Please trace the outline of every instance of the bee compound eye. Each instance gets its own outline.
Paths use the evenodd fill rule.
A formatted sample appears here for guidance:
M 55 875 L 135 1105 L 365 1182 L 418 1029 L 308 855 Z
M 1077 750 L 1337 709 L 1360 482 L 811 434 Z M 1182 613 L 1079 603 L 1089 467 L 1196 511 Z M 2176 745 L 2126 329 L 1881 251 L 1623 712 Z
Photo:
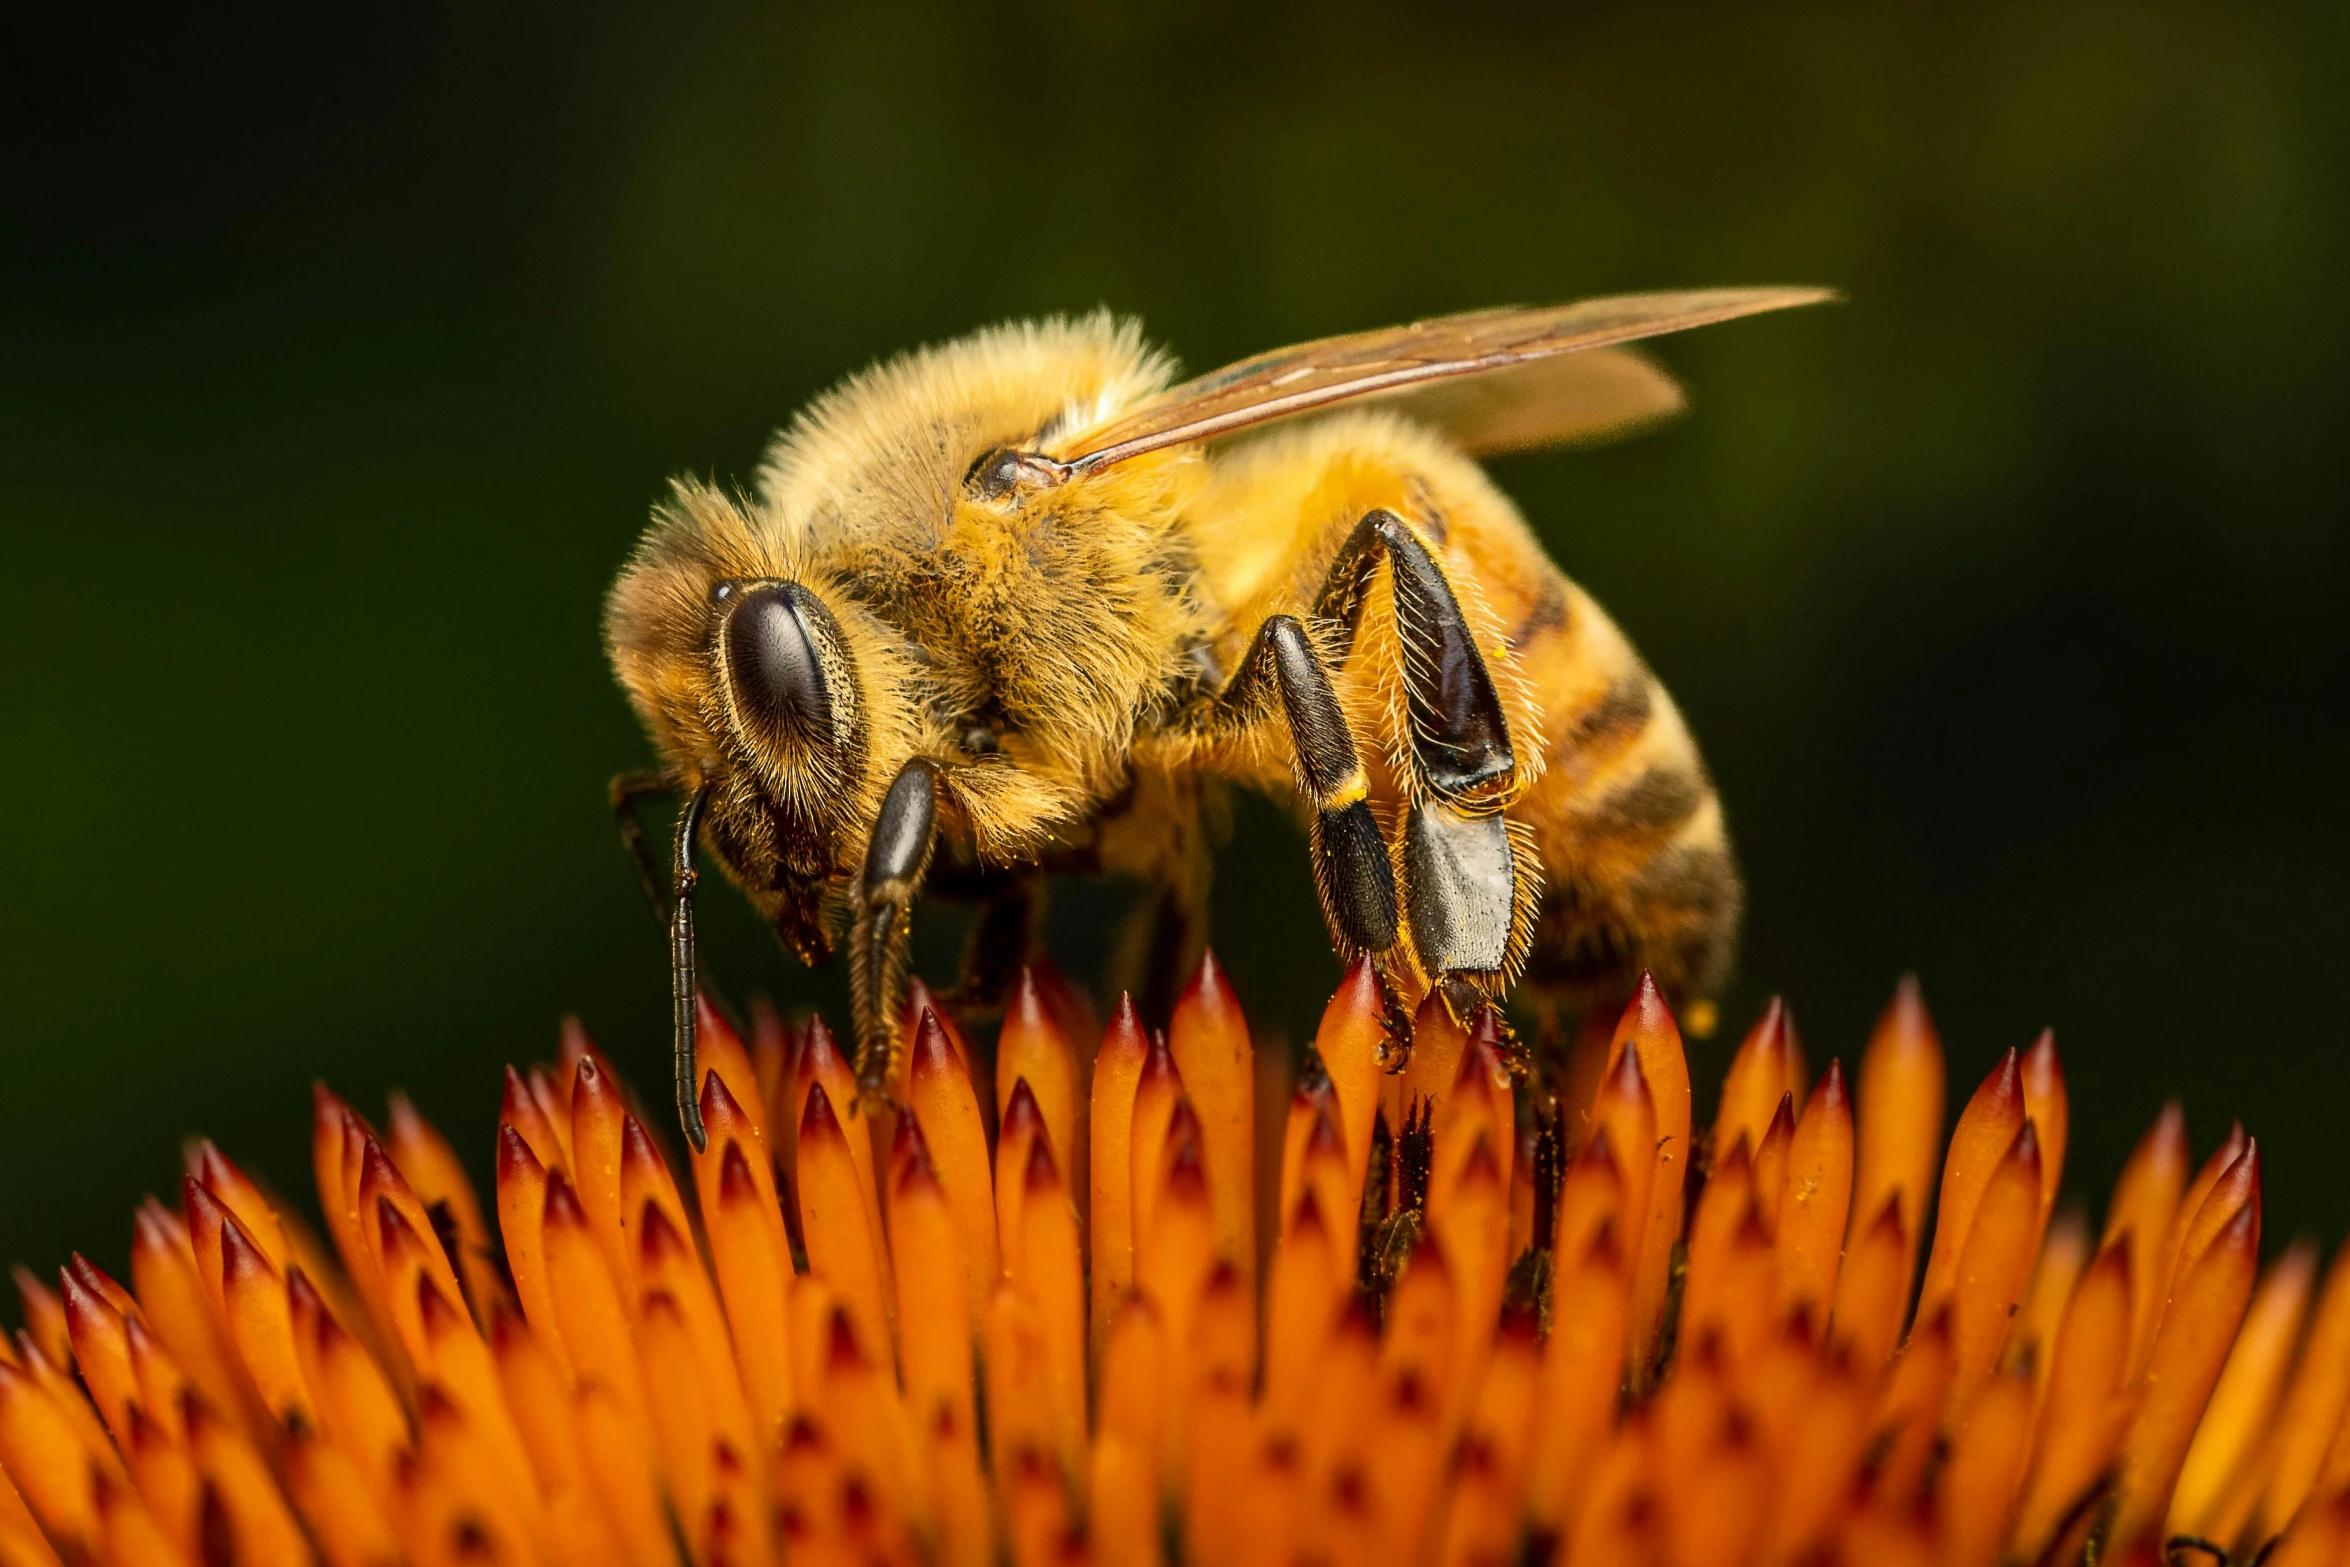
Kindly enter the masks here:
M 737 712 L 769 739 L 806 742 L 831 738 L 831 696 L 810 621 L 827 619 L 813 596 L 794 583 L 769 583 L 735 590 L 723 633 L 727 679 Z
M 966 486 L 980 497 L 993 500 L 1009 493 L 1019 482 L 1022 455 L 1011 448 L 997 447 L 984 453 L 974 461 L 966 476 Z
M 968 490 L 980 499 L 991 501 L 999 500 L 1017 490 L 1048 488 L 1067 478 L 1070 470 L 1066 466 L 1036 452 L 998 446 L 980 455 L 966 472 L 965 483 Z

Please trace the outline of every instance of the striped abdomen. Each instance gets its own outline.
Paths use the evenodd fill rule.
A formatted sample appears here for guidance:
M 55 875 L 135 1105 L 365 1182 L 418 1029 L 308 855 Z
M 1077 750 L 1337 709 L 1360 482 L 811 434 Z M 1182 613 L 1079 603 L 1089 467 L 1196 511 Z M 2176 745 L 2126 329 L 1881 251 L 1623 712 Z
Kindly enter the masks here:
M 1524 981 L 1534 987 L 1594 1001 L 1619 999 L 1646 968 L 1672 998 L 1709 996 L 1729 966 L 1743 897 L 1717 795 L 1685 725 L 1667 693 L 1605 613 L 1545 559 L 1530 582 L 1519 583 L 1517 614 L 1503 614 L 1510 654 L 1540 708 L 1544 767 L 1509 813 L 1535 831 L 1546 883 Z

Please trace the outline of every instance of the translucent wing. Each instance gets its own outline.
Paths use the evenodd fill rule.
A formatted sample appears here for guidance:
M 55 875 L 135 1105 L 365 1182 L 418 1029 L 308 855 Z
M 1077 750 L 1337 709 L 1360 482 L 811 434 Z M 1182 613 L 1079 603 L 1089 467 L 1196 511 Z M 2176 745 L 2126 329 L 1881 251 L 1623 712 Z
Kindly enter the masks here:
M 1167 446 L 1198 441 L 1347 400 L 1533 365 L 1538 361 L 1835 297 L 1829 290 L 1800 287 L 1763 287 L 1608 296 L 1557 307 L 1479 311 L 1318 341 L 1259 355 L 1183 384 L 1136 412 L 1083 433 L 1055 456 L 1061 472 L 1080 475 Z M 1592 433 L 1617 419 L 1597 418 L 1563 435 L 1543 432 L 1540 419 L 1520 413 L 1519 435 L 1471 441 L 1478 450 L 1493 450 Z M 1429 406 L 1455 409 L 1471 434 L 1508 428 L 1492 411 L 1476 412 L 1480 399 L 1439 399 Z M 1603 373 L 1585 390 L 1596 392 L 1608 378 Z M 1585 407 L 1605 408 L 1596 396 Z
M 1568 443 L 1606 440 L 1677 414 L 1685 405 L 1685 395 L 1673 377 L 1641 352 L 1627 347 L 1606 347 L 1524 361 L 1485 372 L 1416 383 L 1370 398 L 1377 406 L 1394 409 L 1440 432 L 1469 455 L 1488 456 Z

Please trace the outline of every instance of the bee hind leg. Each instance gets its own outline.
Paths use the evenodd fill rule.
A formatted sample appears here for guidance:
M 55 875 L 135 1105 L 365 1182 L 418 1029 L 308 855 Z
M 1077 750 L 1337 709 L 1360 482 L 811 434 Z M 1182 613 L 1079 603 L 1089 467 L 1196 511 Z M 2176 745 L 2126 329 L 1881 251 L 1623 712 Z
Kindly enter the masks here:
M 1374 571 L 1383 560 L 1389 566 L 1407 731 L 1400 748 L 1411 786 L 1399 855 L 1412 942 L 1421 966 L 1453 1015 L 1464 1024 L 1482 1005 L 1497 1003 L 1524 962 L 1540 888 L 1533 845 L 1502 814 L 1518 785 L 1516 760 L 1500 695 L 1456 594 L 1418 529 L 1389 510 L 1366 513 L 1339 548 L 1316 604 L 1316 615 L 1335 625 L 1341 665 L 1351 652 Z
M 1297 617 L 1276 614 L 1262 623 L 1239 669 L 1218 700 L 1221 706 L 1242 723 L 1258 721 L 1277 704 L 1288 724 L 1298 785 L 1314 809 L 1310 840 L 1316 887 L 1334 945 L 1342 958 L 1387 954 L 1399 936 L 1398 902 L 1392 863 L 1368 799 L 1368 787 L 1351 729 L 1337 700 L 1325 658 Z M 1411 1042 L 1409 1012 L 1391 990 L 1383 969 L 1380 978 L 1392 1069 L 1400 1069 Z
M 937 785 L 934 763 L 917 757 L 903 766 L 888 790 L 870 836 L 863 872 L 854 887 L 850 971 L 852 1005 L 857 1032 L 856 1071 L 861 1091 L 869 1100 L 885 1099 L 903 1055 L 902 1004 L 906 983 L 912 902 L 928 868 L 936 840 Z
M 1507 721 L 1494 681 L 1452 587 L 1416 528 L 1389 510 L 1367 512 L 1338 549 L 1314 612 L 1337 627 L 1337 663 L 1342 666 L 1352 651 L 1373 572 L 1382 559 L 1390 565 L 1408 723 L 1408 760 L 1419 788 L 1414 791 L 1473 811 L 1498 806 L 1513 794 L 1517 769 Z

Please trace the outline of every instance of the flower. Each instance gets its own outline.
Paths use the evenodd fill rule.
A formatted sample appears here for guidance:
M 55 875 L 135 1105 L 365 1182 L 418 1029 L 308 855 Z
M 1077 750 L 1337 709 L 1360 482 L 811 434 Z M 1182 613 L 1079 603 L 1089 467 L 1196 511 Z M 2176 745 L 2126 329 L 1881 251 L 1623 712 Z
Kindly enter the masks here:
M 1942 1048 L 1913 985 L 1895 995 L 1848 1080 L 1837 1062 L 1812 1080 L 1791 1020 L 1775 1002 L 1735 1053 L 1711 1130 L 1698 1133 L 1679 1032 L 1655 989 L 1520 1076 L 1504 1028 L 1424 1007 L 1406 1069 L 1384 1075 L 1377 982 L 1358 964 L 1331 1002 L 1293 1082 L 1281 1052 L 1254 1050 L 1242 1011 L 1211 959 L 1156 1033 L 1124 1002 L 1104 1030 L 1050 972 L 1023 975 L 991 1057 L 914 991 L 910 1054 L 887 1104 L 869 1113 L 829 1032 L 760 1016 L 749 1040 L 703 1009 L 705 1152 L 673 1168 L 606 1059 L 573 1027 L 556 1066 L 507 1075 L 496 1162 L 496 1234 L 449 1145 L 401 1098 L 379 1131 L 321 1087 L 313 1127 L 324 1240 L 207 1142 L 193 1146 L 177 1212 L 151 1200 L 137 1214 L 128 1289 L 77 1255 L 52 1290 L 20 1269 L 27 1326 L 0 1364 L 0 1567 L 102 1560 L 127 1567 L 531 1563 L 994 1562 L 1193 1562 L 1944 1563 L 2235 1558 L 2295 1567 L 2350 1557 L 2350 1264 L 2295 1247 L 2260 1274 L 2260 1150 L 2238 1130 L 2194 1172 L 2182 1117 L 2167 1109 L 2129 1160 L 2100 1236 L 2055 1204 L 2071 1109 L 2052 1039 L 2006 1056 L 1958 1111 L 1945 1147 Z

